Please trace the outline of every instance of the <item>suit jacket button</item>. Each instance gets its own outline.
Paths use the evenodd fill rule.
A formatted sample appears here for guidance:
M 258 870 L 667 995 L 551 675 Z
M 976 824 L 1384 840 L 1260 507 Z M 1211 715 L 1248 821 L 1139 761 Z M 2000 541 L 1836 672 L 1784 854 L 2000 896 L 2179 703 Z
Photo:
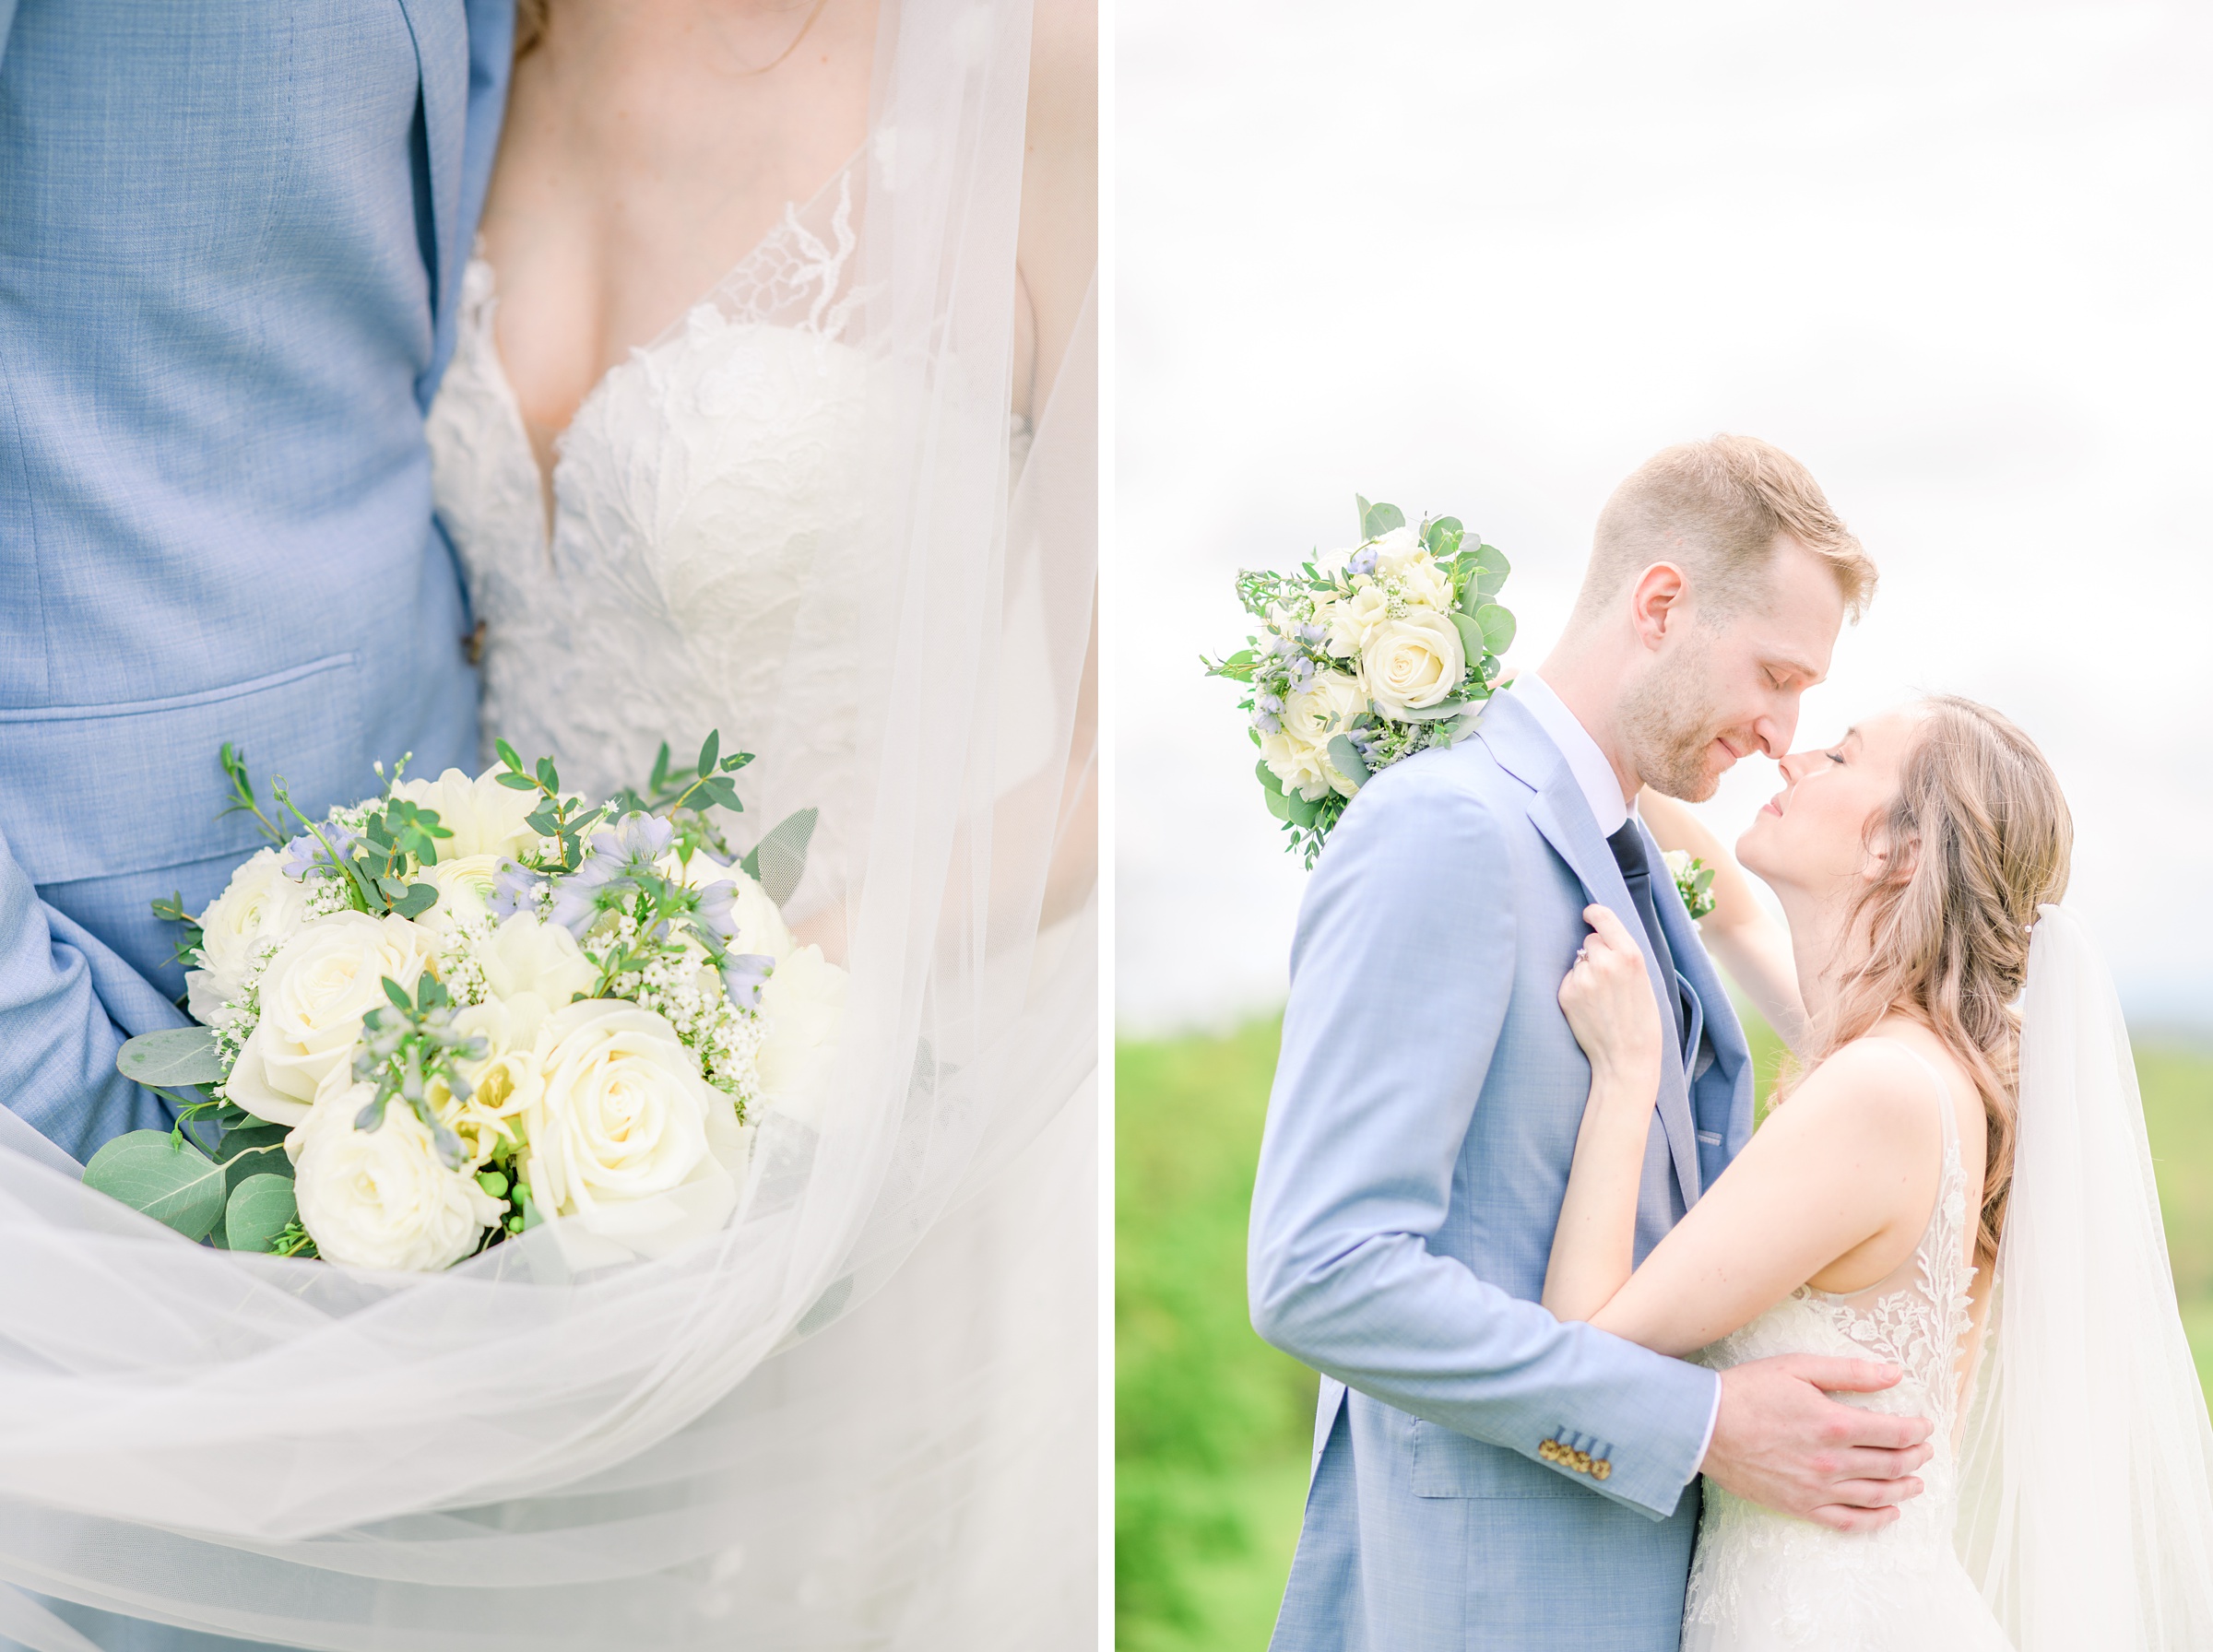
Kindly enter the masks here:
M 1609 1459 L 1601 1458 L 1594 1461 L 1592 1468 L 1592 1476 L 1601 1481 L 1610 1477 L 1611 1464 Z

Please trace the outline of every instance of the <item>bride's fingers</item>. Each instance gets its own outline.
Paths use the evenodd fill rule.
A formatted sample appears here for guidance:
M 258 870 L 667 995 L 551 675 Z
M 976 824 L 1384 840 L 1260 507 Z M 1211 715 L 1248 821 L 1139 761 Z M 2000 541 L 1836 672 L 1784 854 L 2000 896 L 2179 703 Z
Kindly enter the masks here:
M 1609 908 L 1593 903 L 1584 910 L 1583 916 L 1594 932 L 1592 941 L 1592 950 L 1625 952 L 1641 959 L 1641 954 L 1626 926 Z

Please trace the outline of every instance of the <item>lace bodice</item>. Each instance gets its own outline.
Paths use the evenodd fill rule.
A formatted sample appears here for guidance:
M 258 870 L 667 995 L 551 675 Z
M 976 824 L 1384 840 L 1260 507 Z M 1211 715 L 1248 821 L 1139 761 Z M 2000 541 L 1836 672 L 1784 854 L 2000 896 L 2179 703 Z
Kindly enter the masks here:
M 1935 1206 L 1913 1254 L 1894 1275 L 1865 1291 L 1840 1296 L 1806 1286 L 1697 1357 L 1716 1369 L 1789 1352 L 1893 1362 L 1906 1374 L 1890 1390 L 1837 1397 L 1870 1410 L 1927 1417 L 1935 1423 L 1935 1456 L 1918 1472 L 1925 1490 L 1904 1505 L 1899 1519 L 1875 1534 L 1842 1534 L 1743 1501 L 1710 1481 L 1704 1487 L 1704 1510 L 1686 1601 L 1684 1647 L 1702 1652 L 1780 1652 L 1783 1649 L 2002 1652 L 2006 1643 L 1953 1554 L 1952 1531 L 1959 1501 L 1957 1439 L 1962 1366 L 1972 1328 L 1967 1226 L 1971 1210 L 1949 1094 L 1935 1068 L 1900 1044 L 1935 1082 L 1945 1136 Z
M 644 781 L 663 738 L 682 760 L 712 727 L 758 759 L 740 777 L 750 838 L 799 807 L 823 809 L 813 862 L 835 852 L 838 793 L 850 776 L 860 677 L 835 640 L 858 611 L 860 581 L 837 576 L 857 552 L 862 430 L 870 364 L 846 336 L 854 303 L 854 164 L 811 203 L 795 206 L 745 260 L 659 338 L 612 368 L 591 391 L 557 444 L 550 532 L 536 462 L 495 343 L 496 275 L 480 256 L 467 268 L 456 351 L 428 419 L 437 510 L 459 553 L 482 641 L 484 746 L 503 736 L 527 755 L 552 753 L 565 788 L 596 797 Z

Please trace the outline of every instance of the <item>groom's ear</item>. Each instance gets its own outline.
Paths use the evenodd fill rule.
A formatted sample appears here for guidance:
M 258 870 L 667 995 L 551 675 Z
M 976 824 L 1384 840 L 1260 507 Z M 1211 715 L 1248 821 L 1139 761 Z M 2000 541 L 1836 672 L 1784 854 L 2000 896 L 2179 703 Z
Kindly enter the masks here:
M 1690 581 L 1678 564 L 1663 561 L 1649 565 L 1630 587 L 1630 622 L 1646 648 L 1657 650 L 1674 627 L 1679 627 L 1686 617 Z

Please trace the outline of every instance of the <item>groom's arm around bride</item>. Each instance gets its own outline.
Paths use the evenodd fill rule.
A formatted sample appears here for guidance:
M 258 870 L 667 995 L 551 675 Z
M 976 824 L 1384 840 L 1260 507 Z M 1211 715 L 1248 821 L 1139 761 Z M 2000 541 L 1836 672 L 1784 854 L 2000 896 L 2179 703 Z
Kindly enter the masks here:
M 1570 1646 L 1675 1647 L 1698 1499 L 1683 1496 L 1702 1468 L 1757 1500 L 1838 1525 L 1882 1521 L 1913 1482 L 1893 1480 L 1919 1461 L 1897 1425 L 1825 1398 L 1817 1388 L 1885 1386 L 1891 1374 L 1849 1362 L 1776 1361 L 1717 1375 L 1547 1314 L 1538 1304 L 1590 1074 L 1556 999 L 1595 900 L 1674 957 L 1675 1034 L 1645 1158 L 1638 1254 L 1656 1244 L 1750 1134 L 1752 1076 L 1744 1039 L 1679 900 L 1658 885 L 1642 923 L 1624 879 L 1644 838 L 1605 756 L 1543 679 L 1526 678 L 1488 707 L 1477 737 L 1381 772 L 1349 807 L 1314 872 L 1300 915 L 1279 1066 L 1255 1192 L 1250 1243 L 1250 1309 L 1260 1335 L 1323 1374 L 1307 1517 L 1276 1635 L 1276 1650 Z M 1656 459 L 1609 504 L 1591 576 L 1602 600 L 1578 612 L 1585 648 L 1631 676 L 1693 646 L 1726 653 L 1737 632 L 1691 621 L 1701 543 L 1764 519 L 1766 542 L 1816 565 L 1806 644 L 1823 669 L 1843 612 L 1827 569 L 1781 533 L 1721 443 Z M 1751 662 L 1700 655 L 1698 668 L 1722 681 L 1767 681 Z M 1713 498 L 1701 503 L 1663 463 L 1688 452 Z M 1665 526 L 1667 549 L 1609 543 L 1686 510 Z M 1739 703 L 1716 730 L 1747 728 L 1777 710 Z M 1675 630 L 1640 652 L 1636 626 Z M 1762 443 L 1758 466 L 1797 466 Z

